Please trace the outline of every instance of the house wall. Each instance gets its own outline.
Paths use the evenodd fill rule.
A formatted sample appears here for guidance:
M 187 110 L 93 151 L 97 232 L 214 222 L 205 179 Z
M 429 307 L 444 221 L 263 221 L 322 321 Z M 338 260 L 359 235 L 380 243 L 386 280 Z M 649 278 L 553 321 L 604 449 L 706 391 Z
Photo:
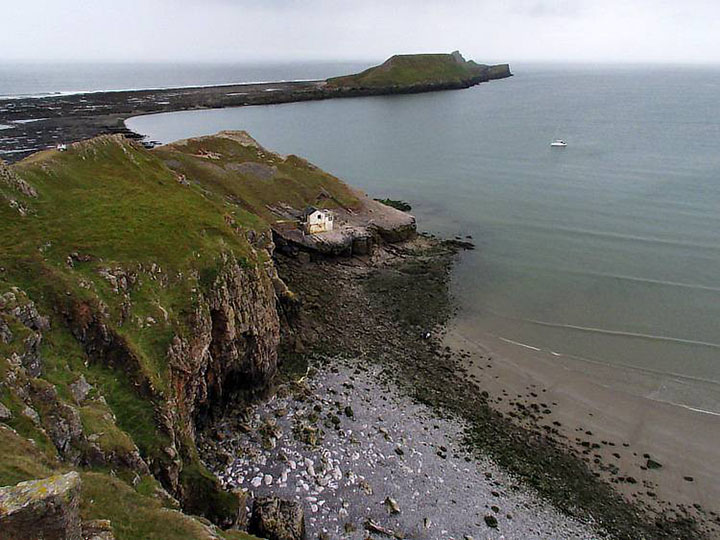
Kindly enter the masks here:
M 306 233 L 315 234 L 332 230 L 334 222 L 332 216 L 326 214 L 316 213 L 308 216 L 305 226 Z

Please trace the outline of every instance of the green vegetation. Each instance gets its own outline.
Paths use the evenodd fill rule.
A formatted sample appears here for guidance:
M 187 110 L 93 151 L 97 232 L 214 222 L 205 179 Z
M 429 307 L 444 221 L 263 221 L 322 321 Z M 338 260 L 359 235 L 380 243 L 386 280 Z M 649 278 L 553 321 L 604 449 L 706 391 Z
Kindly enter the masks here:
M 82 491 L 81 514 L 84 519 L 110 519 L 116 540 L 208 540 L 212 538 L 207 527 L 195 519 L 179 512 L 166 508 L 158 499 L 143 495 L 119 479 L 103 474 L 90 472 L 82 475 L 83 487 Z M 246 540 L 253 537 L 245 536 Z
M 181 473 L 180 481 L 183 489 L 186 493 L 185 510 L 192 514 L 202 515 L 214 522 L 221 523 L 228 516 L 238 515 L 239 501 L 238 496 L 222 491 L 219 487 L 219 481 L 197 460 L 196 462 L 184 467 Z
M 84 253 L 107 262 L 155 263 L 176 266 L 184 265 L 193 252 L 217 248 L 223 241 L 240 250 L 244 248 L 224 223 L 222 210 L 211 204 L 196 190 L 178 188 L 175 176 L 154 156 L 117 138 L 101 138 L 84 143 L 84 148 L 63 153 L 41 154 L 19 163 L 14 169 L 39 191 L 38 201 L 27 201 L 34 211 L 33 219 L 21 220 L 7 216 L 8 221 L 15 221 L 18 226 L 2 232 L 23 232 L 14 238 L 0 237 L 3 245 L 9 248 L 3 257 L 24 257 L 30 252 L 40 249 L 47 260 L 64 263 L 70 252 Z
M 115 453 L 127 453 L 131 452 L 135 449 L 135 445 L 130 437 L 116 425 L 111 412 L 105 404 L 100 401 L 91 401 L 79 410 L 84 431 L 89 436 L 95 436 L 100 447 L 106 454 Z
M 149 317 L 159 322 L 165 318 L 161 311 L 176 314 L 182 312 L 190 301 L 191 279 L 176 279 L 214 262 L 222 253 L 231 252 L 238 258 L 254 258 L 247 240 L 225 220 L 230 208 L 209 198 L 197 187 L 180 186 L 175 174 L 159 159 L 143 149 L 120 138 L 105 137 L 83 143 L 66 152 L 43 152 L 19 163 L 12 169 L 39 191 L 38 198 L 20 197 L 31 213 L 23 217 L 6 204 L 0 205 L 0 244 L 4 246 L 0 263 L 6 270 L 1 279 L 24 290 L 33 298 L 46 300 L 46 312 L 53 312 L 62 303 L 88 302 L 92 306 L 104 304 L 117 322 L 118 332 L 126 341 L 142 371 L 141 375 L 159 392 L 167 393 L 167 369 L 163 356 L 175 331 L 169 323 L 141 324 Z M 121 318 L 127 302 L 124 292 L 133 304 L 134 324 L 122 324 Z M 167 282 L 148 270 L 152 267 L 159 268 Z M 124 291 L 111 281 L 115 278 L 126 285 Z M 73 255 L 82 262 L 68 264 Z M 257 220 L 248 218 L 248 222 L 257 226 Z M 136 286 L 126 283 L 134 278 Z
M 250 221 L 250 225 L 257 228 L 258 218 L 265 223 L 272 223 L 279 217 L 269 209 L 281 202 L 299 210 L 309 205 L 333 208 L 341 207 L 354 208 L 358 206 L 358 200 L 349 187 L 338 179 L 296 156 L 283 157 L 266 150 L 244 133 L 233 132 L 183 141 L 156 148 L 153 153 L 165 160 L 172 169 L 192 183 L 197 183 L 208 189 L 214 194 L 237 204 L 239 208 L 234 217 L 239 220 Z
M 83 514 L 86 519 L 111 519 L 117 540 L 174 540 L 211 538 L 208 525 L 176 510 L 176 503 L 152 476 L 140 478 L 131 461 L 122 459 L 138 450 L 155 474 L 182 460 L 178 492 L 185 511 L 222 523 L 238 512 L 239 496 L 222 491 L 216 478 L 202 466 L 186 426 L 168 426 L 167 408 L 182 405 L 184 388 L 174 387 L 166 353 L 174 337 L 194 337 L 193 315 L 229 260 L 247 268 L 266 262 L 271 238 L 269 225 L 279 218 L 270 208 L 317 206 L 354 208 L 360 203 L 351 189 L 339 180 L 295 156 L 282 157 L 264 149 L 244 133 L 227 133 L 148 150 L 119 136 L 106 136 L 72 145 L 66 152 L 42 151 L 10 167 L 0 163 L 0 402 L 9 416 L 0 426 L 0 486 L 69 471 L 73 467 L 61 460 L 66 443 L 53 442 L 52 423 L 70 421 L 83 432 L 72 452 L 101 452 L 102 467 L 83 467 Z M 22 367 L 24 354 L 40 358 L 41 374 L 36 378 Z M 243 532 L 215 532 L 231 540 L 253 540 Z M 78 399 L 75 386 L 82 375 L 91 387 Z M 42 319 L 35 323 L 20 320 L 16 307 Z
M 20 435 L 8 427 L 0 424 L 0 486 L 11 485 L 22 481 L 49 476 L 53 473 L 54 468 L 58 466 L 56 458 L 49 456 L 26 438 Z
M 491 78 L 497 78 L 508 76 L 509 70 L 507 66 L 491 66 L 481 65 L 471 61 L 466 61 L 457 51 L 451 54 L 426 54 L 396 55 L 390 58 L 381 65 L 372 67 L 358 74 L 327 79 L 327 84 L 332 87 L 373 88 L 405 87 L 420 85 L 435 85 L 460 86 L 467 85 Z

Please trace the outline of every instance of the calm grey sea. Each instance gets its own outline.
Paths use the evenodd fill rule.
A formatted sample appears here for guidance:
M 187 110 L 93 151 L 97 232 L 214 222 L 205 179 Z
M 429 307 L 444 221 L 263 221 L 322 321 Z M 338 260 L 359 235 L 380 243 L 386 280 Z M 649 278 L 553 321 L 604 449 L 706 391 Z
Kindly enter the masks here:
M 683 67 L 514 66 L 515 77 L 470 89 L 409 96 L 363 98 L 270 106 L 174 113 L 134 118 L 128 127 L 163 142 L 230 129 L 246 129 L 264 145 L 279 152 L 300 154 L 372 195 L 409 200 L 422 228 L 446 235 L 472 236 L 478 249 L 463 256 L 453 282 L 464 326 L 548 351 L 651 371 L 685 383 L 691 395 L 694 381 L 706 388 L 720 382 L 720 77 L 720 69 Z M 569 141 L 566 149 L 550 148 L 549 143 L 556 136 Z M 293 77 L 279 70 L 259 78 L 288 79 Z M 720 411 L 720 403 L 705 399 L 702 408 Z

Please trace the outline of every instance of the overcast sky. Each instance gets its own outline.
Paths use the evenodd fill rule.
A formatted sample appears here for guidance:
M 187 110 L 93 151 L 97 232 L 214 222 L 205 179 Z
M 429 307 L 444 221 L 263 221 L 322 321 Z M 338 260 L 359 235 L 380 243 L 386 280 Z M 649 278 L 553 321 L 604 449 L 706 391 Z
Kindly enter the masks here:
M 720 63 L 720 0 L 455 0 L 451 1 L 419 0 L 0 0 L 0 60 L 230 61 L 305 60 L 376 60 L 397 53 L 450 51 L 456 49 L 479 61 L 519 61 L 528 60 Z

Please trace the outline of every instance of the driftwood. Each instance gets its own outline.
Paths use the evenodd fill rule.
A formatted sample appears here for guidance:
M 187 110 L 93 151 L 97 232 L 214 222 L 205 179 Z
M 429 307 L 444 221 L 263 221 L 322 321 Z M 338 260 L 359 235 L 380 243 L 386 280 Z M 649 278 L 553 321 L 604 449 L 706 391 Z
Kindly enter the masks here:
M 382 526 L 370 519 L 365 522 L 365 529 L 369 531 L 387 536 L 401 540 L 405 538 L 404 534 Z

